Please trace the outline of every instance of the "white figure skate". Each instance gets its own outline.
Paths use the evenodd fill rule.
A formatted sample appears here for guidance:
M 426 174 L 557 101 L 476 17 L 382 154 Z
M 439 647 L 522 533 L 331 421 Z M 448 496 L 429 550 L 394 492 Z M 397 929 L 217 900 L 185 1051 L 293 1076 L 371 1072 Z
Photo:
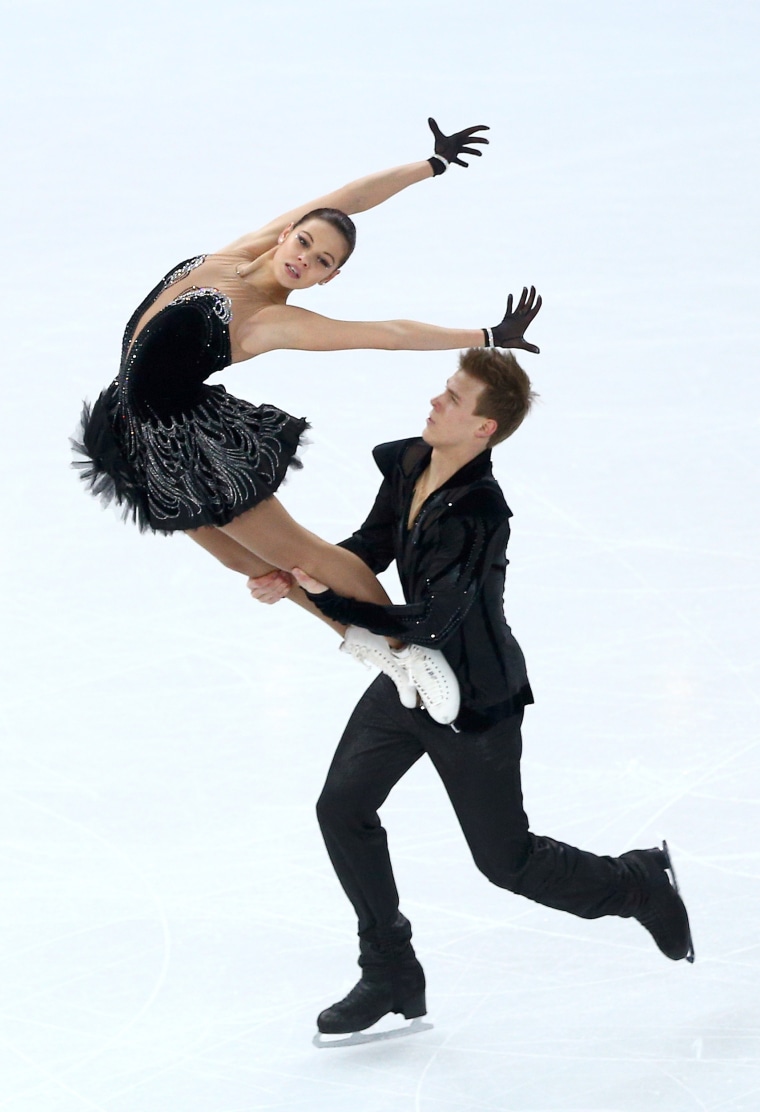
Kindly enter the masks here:
M 459 714 L 460 701 L 459 685 L 454 673 L 441 651 L 428 649 L 418 645 L 408 645 L 399 650 L 391 650 L 385 638 L 360 627 L 348 626 L 340 651 L 347 652 L 360 662 L 377 667 L 392 679 L 397 688 L 402 705 L 410 710 L 416 707 L 419 699 L 432 719 L 443 725 L 451 724 Z
M 416 707 L 418 702 L 417 691 L 404 665 L 390 648 L 385 638 L 360 627 L 348 626 L 340 650 L 349 654 L 363 664 L 374 666 L 391 678 L 396 686 L 402 705 L 410 710 Z
M 416 689 L 425 708 L 432 719 L 440 724 L 448 725 L 454 722 L 459 712 L 460 704 L 460 693 L 458 681 L 451 667 L 441 651 L 427 649 L 420 645 L 410 644 L 401 650 L 393 651 L 393 656 L 405 665 L 409 679 Z

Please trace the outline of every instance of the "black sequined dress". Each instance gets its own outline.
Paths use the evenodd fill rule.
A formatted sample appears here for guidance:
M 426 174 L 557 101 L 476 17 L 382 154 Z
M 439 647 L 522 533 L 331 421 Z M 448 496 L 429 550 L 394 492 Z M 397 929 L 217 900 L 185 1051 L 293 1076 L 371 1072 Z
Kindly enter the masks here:
M 198 256 L 179 265 L 156 286 L 137 309 L 125 329 L 119 374 L 91 407 L 85 403 L 79 437 L 73 441 L 74 450 L 87 458 L 74 462 L 95 496 L 124 507 L 124 517 L 132 516 L 142 530 L 167 533 L 210 525 L 222 525 L 276 492 L 289 466 L 302 467 L 296 453 L 308 423 L 268 404 L 257 406 L 229 394 L 222 385 L 206 386 L 206 378 L 230 364 L 229 322 L 232 316 L 231 300 L 213 287 L 193 287 L 183 292 L 148 321 L 132 344 L 138 322 L 162 291 L 187 277 L 207 256 Z

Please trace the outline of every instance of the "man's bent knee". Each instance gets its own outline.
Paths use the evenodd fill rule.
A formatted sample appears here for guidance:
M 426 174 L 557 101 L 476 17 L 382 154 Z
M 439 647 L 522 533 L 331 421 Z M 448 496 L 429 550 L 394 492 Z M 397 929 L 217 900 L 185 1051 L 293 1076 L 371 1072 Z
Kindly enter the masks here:
M 321 829 L 325 829 L 340 825 L 345 825 L 348 815 L 348 799 L 338 790 L 334 790 L 327 784 L 319 796 L 316 806 L 317 818 Z
M 365 804 L 362 796 L 349 789 L 327 782 L 316 804 L 316 813 L 321 830 L 355 829 L 359 828 L 368 829 L 378 824 L 379 820 L 375 809 Z
M 529 860 L 530 854 L 530 846 L 522 843 L 516 844 L 506 844 L 498 854 L 490 853 L 484 854 L 473 852 L 473 858 L 478 869 L 490 882 L 499 887 L 514 892 L 519 892 L 525 868 Z

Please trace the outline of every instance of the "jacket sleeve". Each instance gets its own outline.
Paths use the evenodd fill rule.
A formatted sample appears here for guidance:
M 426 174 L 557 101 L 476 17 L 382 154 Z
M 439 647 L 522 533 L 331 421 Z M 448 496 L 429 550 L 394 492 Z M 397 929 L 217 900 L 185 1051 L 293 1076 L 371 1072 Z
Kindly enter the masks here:
M 340 546 L 354 553 L 361 558 L 376 575 L 387 569 L 395 558 L 394 536 L 396 525 L 390 480 L 386 478 L 382 483 L 371 511 L 362 526 L 348 538 L 340 542 Z
M 408 448 L 415 441 L 405 440 L 380 444 L 373 449 L 373 459 L 384 477 L 373 507 L 363 525 L 339 545 L 357 554 L 376 575 L 387 569 L 396 558 L 395 537 L 398 524 L 394 495 L 394 475 L 398 481 L 398 469 L 404 467 L 403 460 Z
M 494 563 L 505 565 L 505 550 L 509 532 L 508 516 L 478 504 L 478 498 L 469 498 L 452 514 L 444 514 L 425 538 L 424 586 L 420 600 L 408 604 L 383 606 L 346 598 L 329 591 L 310 596 L 325 615 L 346 625 L 352 624 L 366 628 L 376 633 L 432 648 L 443 647 L 462 622 L 483 586 L 487 573 Z

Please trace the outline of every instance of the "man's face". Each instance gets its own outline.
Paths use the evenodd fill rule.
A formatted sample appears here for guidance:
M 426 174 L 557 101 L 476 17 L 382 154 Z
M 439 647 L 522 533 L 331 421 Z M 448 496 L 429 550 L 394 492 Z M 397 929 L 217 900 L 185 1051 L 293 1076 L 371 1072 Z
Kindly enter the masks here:
M 485 447 L 489 436 L 495 431 L 495 423 L 487 418 L 475 415 L 483 384 L 463 371 L 459 370 L 448 379 L 444 391 L 431 399 L 432 409 L 422 434 L 424 440 L 434 448 Z

